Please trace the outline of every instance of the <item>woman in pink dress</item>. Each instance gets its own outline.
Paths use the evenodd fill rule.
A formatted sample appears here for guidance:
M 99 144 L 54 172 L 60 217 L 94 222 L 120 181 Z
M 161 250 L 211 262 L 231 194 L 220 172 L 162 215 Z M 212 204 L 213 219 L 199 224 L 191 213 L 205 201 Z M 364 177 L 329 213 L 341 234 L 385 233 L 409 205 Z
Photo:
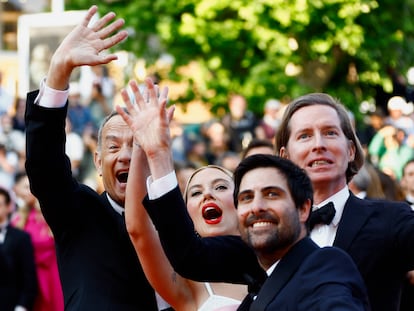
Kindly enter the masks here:
M 16 201 L 17 209 L 13 216 L 11 221 L 14 226 L 26 231 L 31 235 L 32 241 L 34 248 L 39 290 L 38 296 L 36 299 L 33 311 L 63 311 L 64 307 L 62 290 L 57 265 L 54 240 L 53 236 L 40 210 L 39 205 L 37 200 L 30 191 L 28 178 L 26 173 L 17 173 L 15 180 L 14 190 L 16 197 Z

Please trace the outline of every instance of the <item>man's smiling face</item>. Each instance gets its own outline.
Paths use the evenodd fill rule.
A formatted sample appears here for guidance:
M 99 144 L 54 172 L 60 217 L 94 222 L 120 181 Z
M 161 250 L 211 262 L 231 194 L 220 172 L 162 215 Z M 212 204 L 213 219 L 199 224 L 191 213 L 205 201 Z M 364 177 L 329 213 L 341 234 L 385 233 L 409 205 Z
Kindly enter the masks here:
M 124 206 L 126 185 L 130 163 L 132 151 L 133 136 L 131 131 L 120 115 L 116 115 L 107 121 L 102 130 L 101 143 L 100 150 L 97 151 L 95 155 L 95 164 L 99 173 L 102 177 L 104 188 L 112 199 L 122 206 Z

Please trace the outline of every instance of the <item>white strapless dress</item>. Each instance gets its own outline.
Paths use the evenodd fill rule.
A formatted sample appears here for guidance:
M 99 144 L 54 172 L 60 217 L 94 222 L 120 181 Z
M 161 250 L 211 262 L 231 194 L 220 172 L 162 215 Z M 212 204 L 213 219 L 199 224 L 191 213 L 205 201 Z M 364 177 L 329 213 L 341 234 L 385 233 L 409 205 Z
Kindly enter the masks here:
M 209 297 L 198 310 L 199 311 L 235 311 L 238 307 L 240 305 L 241 301 L 228 297 L 218 295 L 214 294 L 211 287 L 209 283 L 205 283 L 206 288 L 209 294 Z

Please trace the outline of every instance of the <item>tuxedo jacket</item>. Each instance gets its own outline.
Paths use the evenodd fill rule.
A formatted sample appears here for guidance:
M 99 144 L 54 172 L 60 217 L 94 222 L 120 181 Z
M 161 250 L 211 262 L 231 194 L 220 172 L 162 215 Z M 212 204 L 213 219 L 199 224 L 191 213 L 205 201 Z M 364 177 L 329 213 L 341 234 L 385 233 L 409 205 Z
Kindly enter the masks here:
M 367 288 L 372 310 L 397 311 L 399 303 L 401 288 L 406 272 L 414 269 L 414 213 L 407 204 L 385 201 L 360 200 L 351 194 L 345 206 L 338 228 L 334 245 L 344 250 L 352 257 L 362 276 Z M 253 260 L 253 251 L 245 246 L 242 241 L 234 237 L 204 238 L 199 238 L 194 233 L 194 227 L 188 214 L 178 187 L 163 196 L 155 200 L 144 199 L 144 204 L 158 231 L 162 244 L 169 259 L 178 273 L 182 274 L 189 278 L 214 280 L 215 278 L 240 281 L 236 274 L 243 272 L 259 282 L 263 279 L 263 275 L 258 272 L 258 263 Z
M 256 298 L 249 308 L 253 311 L 274 310 L 291 310 L 304 311 L 317 310 L 321 311 L 348 310 L 370 310 L 365 285 L 354 263 L 348 254 L 338 248 L 332 247 L 321 248 L 308 238 L 304 238 L 293 246 L 279 262 L 275 269 L 263 285 Z
M 32 310 L 37 293 L 38 288 L 33 245 L 29 234 L 21 230 L 8 225 L 4 243 L 0 244 L 0 270 L 5 270 L 0 277 L 1 282 L 0 287 L 0 310 L 5 311 L 13 311 L 17 305 L 25 307 L 28 310 Z
M 70 161 L 65 154 L 65 121 L 67 106 L 55 109 L 46 108 L 33 104 L 38 92 L 28 93 L 25 118 L 26 122 L 26 167 L 32 192 L 39 200 L 42 212 L 54 235 L 59 270 L 64 297 L 65 310 L 87 311 L 96 310 L 133 311 L 142 310 L 148 311 L 157 310 L 155 294 L 144 274 L 135 251 L 128 235 L 123 217 L 113 209 L 108 200 L 106 193 L 100 194 L 85 185 L 78 183 L 72 176 Z

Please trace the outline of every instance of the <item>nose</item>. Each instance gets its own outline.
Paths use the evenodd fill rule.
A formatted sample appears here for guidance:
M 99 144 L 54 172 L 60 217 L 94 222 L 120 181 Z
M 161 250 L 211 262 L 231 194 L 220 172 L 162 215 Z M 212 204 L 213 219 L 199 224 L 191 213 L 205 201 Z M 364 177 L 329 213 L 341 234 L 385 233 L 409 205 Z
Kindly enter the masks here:
M 263 199 L 261 197 L 255 196 L 254 200 L 251 202 L 250 211 L 254 214 L 258 214 L 265 210 L 265 203 Z
M 123 144 L 119 152 L 118 160 L 122 162 L 130 162 L 132 153 L 132 147 L 127 144 Z
M 204 200 L 206 200 L 213 199 L 214 197 L 214 196 L 211 190 L 210 189 L 206 189 L 205 191 L 204 189 L 203 196 Z
M 313 150 L 318 150 L 327 148 L 326 147 L 326 142 L 323 135 L 321 133 L 318 133 L 314 134 L 314 143 Z

